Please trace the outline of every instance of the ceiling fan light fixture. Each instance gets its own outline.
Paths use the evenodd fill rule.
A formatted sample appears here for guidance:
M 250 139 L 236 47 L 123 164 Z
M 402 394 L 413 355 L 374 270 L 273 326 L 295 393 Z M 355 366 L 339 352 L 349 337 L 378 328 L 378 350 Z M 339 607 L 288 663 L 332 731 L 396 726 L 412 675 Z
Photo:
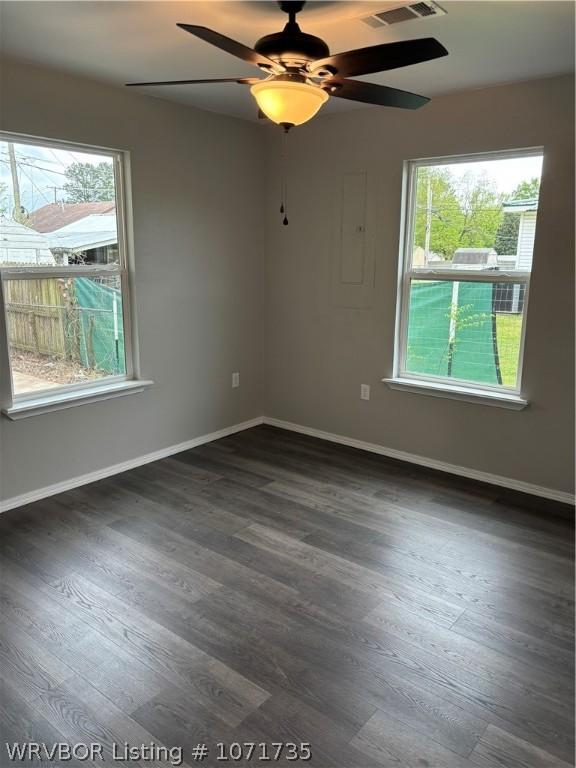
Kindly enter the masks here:
M 271 79 L 253 85 L 250 90 L 262 112 L 271 120 L 277 124 L 294 126 L 303 124 L 315 116 L 324 103 L 328 100 L 329 94 L 319 86 L 304 82 Z

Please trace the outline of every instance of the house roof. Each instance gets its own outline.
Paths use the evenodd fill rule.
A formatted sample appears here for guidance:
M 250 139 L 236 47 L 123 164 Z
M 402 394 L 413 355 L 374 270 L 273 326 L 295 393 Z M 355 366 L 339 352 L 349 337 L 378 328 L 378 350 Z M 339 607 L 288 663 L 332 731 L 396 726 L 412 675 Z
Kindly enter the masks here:
M 74 222 L 93 214 L 105 214 L 114 212 L 115 208 L 115 201 L 105 201 L 103 202 L 69 203 L 53 203 L 45 205 L 29 214 L 30 224 L 36 231 L 41 233 L 52 232 Z
M 0 216 L 0 264 L 25 265 L 36 264 L 54 265 L 56 260 L 50 250 L 46 236 L 7 217 Z
M 115 211 L 102 214 L 90 214 L 45 235 L 51 249 L 63 249 L 71 251 L 77 251 L 100 247 L 117 243 L 117 227 Z
M 505 212 L 515 212 L 517 213 L 531 211 L 537 211 L 539 199 L 540 198 L 536 197 L 535 198 L 525 199 L 518 199 L 505 202 L 502 210 Z

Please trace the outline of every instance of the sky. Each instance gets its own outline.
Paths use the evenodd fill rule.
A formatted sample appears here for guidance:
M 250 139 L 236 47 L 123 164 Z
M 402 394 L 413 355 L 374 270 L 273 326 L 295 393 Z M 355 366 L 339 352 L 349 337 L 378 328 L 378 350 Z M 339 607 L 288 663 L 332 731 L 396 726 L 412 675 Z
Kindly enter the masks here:
M 21 203 L 30 213 L 46 204 L 55 202 L 55 198 L 61 200 L 64 194 L 61 188 L 66 181 L 65 169 L 74 162 L 107 162 L 112 163 L 110 156 L 102 155 L 15 143 L 14 147 L 18 169 Z M 12 209 L 12 181 L 8 156 L 8 144 L 4 141 L 0 141 L 0 183 L 7 185 L 8 210 Z
M 456 179 L 461 179 L 467 172 L 472 171 L 476 174 L 484 175 L 493 180 L 498 192 L 509 194 L 513 192 L 520 182 L 541 176 L 543 158 L 539 156 L 509 158 L 489 161 L 451 164 L 439 167 L 448 169 Z
M 48 203 L 52 203 L 63 198 L 62 186 L 66 182 L 65 171 L 68 166 L 76 161 L 98 163 L 103 161 L 112 162 L 109 156 L 23 144 L 15 144 L 16 159 L 19 169 L 19 180 L 22 205 L 30 212 Z M 468 170 L 481 175 L 485 174 L 493 180 L 498 191 L 509 195 L 521 181 L 541 176 L 542 156 L 532 157 L 510 158 L 498 160 L 463 163 L 451 163 L 441 167 L 447 168 L 458 181 Z M 12 206 L 12 183 L 8 158 L 7 142 L 0 142 L 0 183 L 7 184 L 8 194 L 8 211 Z

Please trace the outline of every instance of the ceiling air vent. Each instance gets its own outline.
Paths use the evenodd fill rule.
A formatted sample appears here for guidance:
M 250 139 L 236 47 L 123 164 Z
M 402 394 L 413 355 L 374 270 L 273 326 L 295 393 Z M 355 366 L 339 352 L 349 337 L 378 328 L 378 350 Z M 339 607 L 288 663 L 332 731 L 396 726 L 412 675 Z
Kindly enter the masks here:
M 446 15 L 446 11 L 433 0 L 427 0 L 422 2 L 410 3 L 405 3 L 362 18 L 361 21 L 372 28 L 376 28 L 416 19 L 431 18 Z
M 437 11 L 433 3 L 419 2 L 409 6 L 411 10 L 418 14 L 420 17 L 424 17 L 437 15 Z

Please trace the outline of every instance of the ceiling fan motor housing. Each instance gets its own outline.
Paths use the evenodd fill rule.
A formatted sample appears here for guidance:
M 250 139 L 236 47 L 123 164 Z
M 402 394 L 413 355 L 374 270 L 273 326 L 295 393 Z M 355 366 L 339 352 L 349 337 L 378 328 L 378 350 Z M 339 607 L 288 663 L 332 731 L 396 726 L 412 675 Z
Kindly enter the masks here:
M 275 61 L 279 61 L 289 67 L 300 67 L 306 63 L 327 57 L 330 53 L 328 46 L 321 38 L 302 32 L 296 22 L 288 22 L 283 31 L 264 36 L 257 41 L 254 48 L 258 53 Z

